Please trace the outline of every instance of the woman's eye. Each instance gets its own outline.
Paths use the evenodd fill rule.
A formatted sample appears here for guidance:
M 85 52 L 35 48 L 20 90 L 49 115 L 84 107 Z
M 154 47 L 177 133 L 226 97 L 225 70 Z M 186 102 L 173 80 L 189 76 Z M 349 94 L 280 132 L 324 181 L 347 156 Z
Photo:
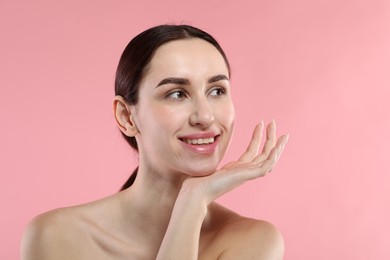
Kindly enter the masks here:
M 176 90 L 171 92 L 167 95 L 167 98 L 172 99 L 181 99 L 185 97 L 185 95 L 184 91 L 180 90 Z
M 215 88 L 210 91 L 210 95 L 213 96 L 220 96 L 226 94 L 226 89 L 222 87 L 217 87 L 219 88 Z

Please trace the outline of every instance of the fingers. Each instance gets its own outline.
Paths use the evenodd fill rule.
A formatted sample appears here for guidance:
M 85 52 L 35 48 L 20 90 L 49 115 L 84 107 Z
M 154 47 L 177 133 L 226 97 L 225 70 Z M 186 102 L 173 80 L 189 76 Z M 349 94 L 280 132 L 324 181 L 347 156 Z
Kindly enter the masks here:
M 281 147 L 277 157 L 277 160 L 279 160 L 280 156 L 284 149 L 286 144 L 287 144 L 289 138 L 289 134 L 283 136 L 279 139 L 283 139 L 281 140 L 282 144 L 281 142 Z
M 263 176 L 272 171 L 273 167 L 275 166 L 281 155 L 288 140 L 289 136 L 290 135 L 282 135 L 278 140 L 276 144 L 272 149 L 268 157 L 265 161 L 259 163 L 260 171 L 258 171 L 257 175 L 259 175 L 255 177 Z
M 276 125 L 274 120 L 272 120 L 272 121 L 267 127 L 267 138 L 263 148 L 262 153 L 255 158 L 254 158 L 253 162 L 256 164 L 264 162 L 269 156 L 271 152 L 271 150 L 275 147 L 276 139 Z
M 222 169 L 228 171 L 233 169 L 238 170 L 247 170 L 247 174 L 240 174 L 238 178 L 246 179 L 250 179 L 257 178 L 263 176 L 272 171 L 273 168 L 276 164 L 279 159 L 284 148 L 288 140 L 288 135 L 284 135 L 276 139 L 276 125 L 273 119 L 272 122 L 267 125 L 266 134 L 267 138 L 263 148 L 261 154 L 257 154 L 259 149 L 262 137 L 262 131 L 264 127 L 264 123 L 262 122 L 257 125 L 253 133 L 252 138 L 245 152 L 238 161 L 225 165 Z
M 245 182 L 251 180 L 267 175 L 275 166 L 283 151 L 288 139 L 288 135 L 282 135 L 276 142 L 275 130 L 275 126 L 269 126 L 275 122 L 267 126 L 267 139 L 268 145 L 273 144 L 273 146 L 268 148 L 264 148 L 262 154 L 255 156 L 260 145 L 258 144 L 261 140 L 261 124 L 258 125 L 255 130 L 251 141 L 245 153 L 241 157 L 239 161 L 234 161 L 227 164 L 220 170 L 215 173 L 208 176 L 195 179 L 202 183 L 204 188 L 206 184 L 207 189 L 202 188 L 203 191 L 208 189 L 207 193 L 211 201 L 223 194 L 231 190 Z M 256 157 L 252 160 L 249 159 L 254 156 Z M 250 160 L 248 161 L 242 161 L 244 160 Z
M 254 130 L 251 141 L 250 142 L 245 152 L 239 159 L 239 161 L 243 162 L 247 162 L 251 161 L 257 156 L 261 141 L 262 137 L 262 133 L 264 126 L 264 124 L 262 120 L 256 127 Z
M 267 127 L 267 140 L 265 144 L 262 152 L 268 154 L 270 153 L 271 149 L 275 146 L 276 138 L 276 125 L 274 120 L 272 120 L 272 121 Z

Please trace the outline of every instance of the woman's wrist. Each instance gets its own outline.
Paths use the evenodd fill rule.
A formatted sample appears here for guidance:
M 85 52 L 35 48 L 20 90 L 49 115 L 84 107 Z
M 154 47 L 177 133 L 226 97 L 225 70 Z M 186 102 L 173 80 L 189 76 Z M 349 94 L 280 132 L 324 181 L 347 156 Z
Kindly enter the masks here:
M 204 196 L 201 192 L 190 185 L 186 184 L 183 184 L 183 186 L 179 193 L 179 194 L 176 200 L 175 207 L 177 209 L 182 208 L 180 209 L 185 209 L 186 212 L 189 212 L 196 215 L 200 214 L 199 216 L 205 217 L 207 213 L 207 209 L 208 205 L 207 201 L 204 197 Z

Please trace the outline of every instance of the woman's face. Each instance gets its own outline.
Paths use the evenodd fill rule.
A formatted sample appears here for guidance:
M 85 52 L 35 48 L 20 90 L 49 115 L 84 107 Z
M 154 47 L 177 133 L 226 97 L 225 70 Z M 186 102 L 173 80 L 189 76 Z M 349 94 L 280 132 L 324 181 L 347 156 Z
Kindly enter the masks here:
M 213 45 L 201 39 L 188 39 L 168 42 L 160 47 L 156 52 L 140 85 L 138 104 L 131 107 L 132 117 L 139 131 L 136 137 L 139 148 L 140 164 L 149 167 L 149 170 L 172 172 L 194 176 L 202 176 L 210 174 L 215 171 L 227 148 L 232 134 L 235 114 L 230 92 L 229 73 L 223 57 Z

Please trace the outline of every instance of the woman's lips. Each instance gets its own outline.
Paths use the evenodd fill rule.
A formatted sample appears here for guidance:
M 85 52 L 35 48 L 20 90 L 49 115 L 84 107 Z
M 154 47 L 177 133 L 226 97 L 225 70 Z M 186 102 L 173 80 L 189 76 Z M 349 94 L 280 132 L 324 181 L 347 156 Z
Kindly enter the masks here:
M 214 152 L 219 141 L 219 135 L 202 134 L 198 134 L 196 135 L 192 135 L 179 138 L 181 142 L 184 147 L 192 152 L 203 154 L 210 154 Z

